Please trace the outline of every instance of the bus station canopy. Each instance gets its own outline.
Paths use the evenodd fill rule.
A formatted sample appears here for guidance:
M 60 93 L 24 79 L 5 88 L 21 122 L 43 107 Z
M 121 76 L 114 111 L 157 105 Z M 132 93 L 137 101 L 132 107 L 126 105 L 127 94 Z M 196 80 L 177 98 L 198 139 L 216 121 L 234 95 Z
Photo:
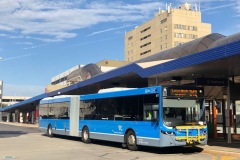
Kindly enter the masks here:
M 38 105 L 40 100 L 46 97 L 53 96 L 61 94 L 77 95 L 97 92 L 99 89 L 115 87 L 144 87 L 148 86 L 148 79 L 150 78 L 157 79 L 158 82 L 169 81 L 174 77 L 180 77 L 184 80 L 193 80 L 200 77 L 219 78 L 225 78 L 237 76 L 240 76 L 240 33 L 235 34 L 227 37 L 216 33 L 214 33 L 165 51 L 156 54 L 121 67 L 104 73 L 99 74 L 89 79 L 82 81 L 70 86 L 48 93 L 44 93 L 10 106 L 3 108 L 2 111 L 9 111 L 19 109 L 29 110 Z

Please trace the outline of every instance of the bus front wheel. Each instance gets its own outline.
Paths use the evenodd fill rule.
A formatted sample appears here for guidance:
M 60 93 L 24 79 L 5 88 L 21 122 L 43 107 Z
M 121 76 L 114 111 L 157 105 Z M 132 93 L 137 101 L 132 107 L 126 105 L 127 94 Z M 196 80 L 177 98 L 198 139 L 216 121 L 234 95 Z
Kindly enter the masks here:
M 127 145 L 128 149 L 134 151 L 138 150 L 137 141 L 135 134 L 131 129 L 129 132 L 128 130 L 126 137 Z
M 47 133 L 47 134 L 49 137 L 53 137 L 52 127 L 50 123 L 48 126 Z
M 85 143 L 90 143 L 91 142 L 89 134 L 89 129 L 86 127 L 84 127 L 82 133 L 82 141 Z

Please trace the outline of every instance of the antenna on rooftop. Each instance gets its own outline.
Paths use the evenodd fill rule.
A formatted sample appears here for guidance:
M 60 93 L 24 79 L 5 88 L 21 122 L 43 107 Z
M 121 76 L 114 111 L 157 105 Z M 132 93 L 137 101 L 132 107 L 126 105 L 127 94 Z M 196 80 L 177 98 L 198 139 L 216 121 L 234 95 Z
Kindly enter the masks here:
M 200 0 L 199 3 L 199 7 L 198 5 L 199 9 L 199 13 L 200 11 Z
M 166 2 L 166 9 L 169 14 L 171 11 L 172 5 L 171 7 L 172 3 L 169 4 L 169 6 Z

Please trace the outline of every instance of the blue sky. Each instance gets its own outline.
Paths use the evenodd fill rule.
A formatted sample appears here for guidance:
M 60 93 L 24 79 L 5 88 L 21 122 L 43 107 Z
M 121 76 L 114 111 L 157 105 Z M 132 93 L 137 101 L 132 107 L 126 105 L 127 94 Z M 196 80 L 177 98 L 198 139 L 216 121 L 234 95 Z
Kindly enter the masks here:
M 3 59 L 0 62 L 0 80 L 4 80 L 4 86 L 3 95 L 30 96 L 35 96 L 44 92 L 45 86 L 51 83 L 51 78 L 62 72 L 67 70 L 78 64 L 84 64 L 95 63 L 105 59 L 124 60 L 124 33 L 152 18 L 159 8 L 164 10 L 166 3 L 171 3 L 174 8 L 187 1 L 179 0 L 173 1 L 147 0 L 73 0 L 69 1 L 65 0 L 0 0 L 0 55 Z M 212 33 L 219 33 L 225 35 L 230 35 L 239 32 L 240 28 L 240 0 L 230 0 L 226 1 L 216 0 L 189 0 L 188 3 L 195 4 L 199 4 L 202 12 L 202 21 L 206 23 L 212 23 Z

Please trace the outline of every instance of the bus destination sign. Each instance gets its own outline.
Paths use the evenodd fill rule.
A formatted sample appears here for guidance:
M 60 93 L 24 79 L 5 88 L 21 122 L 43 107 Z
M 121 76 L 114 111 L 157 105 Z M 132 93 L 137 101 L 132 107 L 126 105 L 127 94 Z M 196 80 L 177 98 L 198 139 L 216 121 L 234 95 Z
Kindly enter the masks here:
M 198 95 L 198 90 L 194 89 L 170 89 L 169 95 L 171 96 L 184 97 L 197 97 Z

